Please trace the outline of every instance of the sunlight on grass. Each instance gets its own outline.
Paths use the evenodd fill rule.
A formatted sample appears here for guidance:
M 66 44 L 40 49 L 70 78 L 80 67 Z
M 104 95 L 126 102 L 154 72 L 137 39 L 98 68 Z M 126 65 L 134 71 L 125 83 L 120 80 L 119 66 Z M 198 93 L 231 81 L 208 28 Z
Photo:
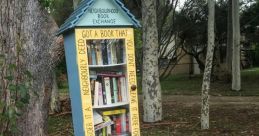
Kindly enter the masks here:
M 232 91 L 231 88 L 231 84 L 224 83 L 220 81 L 216 81 L 211 83 L 211 88 L 210 93 L 211 95 L 222 96 L 259 96 L 259 84 L 256 82 L 259 81 L 259 68 L 254 68 L 250 69 L 242 70 L 241 74 L 242 90 L 240 91 Z M 197 75 L 190 77 L 187 75 L 173 75 L 168 78 L 169 79 L 163 80 L 161 81 L 162 91 L 163 89 L 163 94 L 177 95 L 200 95 L 201 93 L 202 77 L 202 75 Z

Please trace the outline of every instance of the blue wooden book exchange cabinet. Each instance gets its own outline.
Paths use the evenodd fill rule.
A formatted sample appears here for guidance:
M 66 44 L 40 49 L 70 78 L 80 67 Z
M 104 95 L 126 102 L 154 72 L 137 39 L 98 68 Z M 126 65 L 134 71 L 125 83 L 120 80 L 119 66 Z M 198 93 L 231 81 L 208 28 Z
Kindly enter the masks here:
M 83 0 L 76 9 L 59 29 L 58 35 L 64 35 L 65 51 L 69 84 L 69 89 L 71 101 L 74 131 L 75 136 L 140 136 L 139 119 L 138 96 L 136 80 L 136 76 L 134 42 L 134 32 L 133 27 L 140 27 L 140 24 L 120 0 Z

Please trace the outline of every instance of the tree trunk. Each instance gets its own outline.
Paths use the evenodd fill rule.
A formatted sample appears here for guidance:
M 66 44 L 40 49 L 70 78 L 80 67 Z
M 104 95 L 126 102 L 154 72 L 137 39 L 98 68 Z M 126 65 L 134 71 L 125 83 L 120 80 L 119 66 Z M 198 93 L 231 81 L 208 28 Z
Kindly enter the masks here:
M 144 122 L 154 122 L 162 120 L 162 111 L 161 92 L 161 88 L 159 79 L 158 62 L 158 37 L 157 28 L 156 23 L 157 25 L 156 10 L 156 1 L 154 0 L 142 0 L 142 9 L 143 31 L 143 71 L 142 84 L 143 98 L 144 118 Z
M 51 95 L 50 108 L 50 109 L 52 113 L 59 113 L 61 111 L 60 102 L 59 95 L 59 91 L 57 83 L 57 79 L 56 74 L 54 71 L 52 75 L 53 75 L 52 90 Z
M 210 83 L 212 67 L 213 63 L 213 59 L 215 44 L 215 35 L 214 31 L 215 23 L 215 1 L 213 0 L 208 0 L 208 8 L 209 12 L 208 19 L 208 45 L 206 59 L 205 71 L 204 72 L 202 88 L 202 97 L 201 116 L 201 129 L 209 129 L 209 95 Z
M 81 1 L 82 0 L 73 0 L 73 5 L 75 10 L 76 8 Z
M 230 82 L 231 81 L 232 69 L 232 53 L 233 51 L 232 46 L 233 48 L 232 43 L 233 35 L 232 20 L 232 0 L 228 0 L 228 16 L 227 31 L 227 42 L 226 57 L 226 81 Z
M 57 37 L 54 36 L 58 28 L 55 22 L 39 4 L 38 0 L 0 0 L 0 28 L 1 38 L 0 44 L 3 51 L 8 51 L 10 57 L 14 57 L 9 60 L 17 62 L 13 63 L 20 67 L 18 67 L 18 71 L 29 71 L 33 78 L 27 83 L 30 84 L 29 89 L 30 98 L 28 103 L 22 110 L 22 115 L 18 117 L 17 126 L 20 132 L 14 135 L 29 136 L 43 136 L 47 135 L 47 124 L 48 110 L 51 91 L 52 83 L 52 70 L 55 65 L 58 58 L 56 55 L 61 55 L 55 52 L 63 47 L 57 44 Z M 26 75 L 22 75 L 16 80 L 23 80 Z M 18 51 L 20 54 L 16 55 Z
M 239 1 L 237 0 L 232 0 L 232 6 L 233 4 L 232 11 L 232 23 L 233 35 L 232 42 L 233 46 L 232 63 L 232 90 L 239 91 L 241 90 L 241 85 L 240 68 L 240 27 L 239 10 Z

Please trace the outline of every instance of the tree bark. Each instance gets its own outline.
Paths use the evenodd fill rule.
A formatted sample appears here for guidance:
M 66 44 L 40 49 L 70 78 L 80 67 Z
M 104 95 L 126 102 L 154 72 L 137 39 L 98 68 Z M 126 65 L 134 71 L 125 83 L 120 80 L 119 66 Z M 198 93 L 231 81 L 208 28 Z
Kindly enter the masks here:
M 61 111 L 60 102 L 59 95 L 59 91 L 57 83 L 57 79 L 56 74 L 54 71 L 52 75 L 53 75 L 52 90 L 51 95 L 50 108 L 50 109 L 52 113 L 59 113 Z
M 227 31 L 227 42 L 226 57 L 226 80 L 230 82 L 231 81 L 232 69 L 232 53 L 233 51 L 232 46 L 233 48 L 232 44 L 233 34 L 232 19 L 232 0 L 228 0 L 228 16 Z
M 48 110 L 51 91 L 52 83 L 52 72 L 59 58 L 56 56 L 61 55 L 57 51 L 63 50 L 63 46 L 57 43 L 58 38 L 55 35 L 58 28 L 55 22 L 44 9 L 40 7 L 38 0 L 0 0 L 0 34 L 1 39 L 0 44 L 3 51 L 8 51 L 8 55 L 11 56 L 10 61 L 14 61 L 19 60 L 19 71 L 29 71 L 32 76 L 32 81 L 31 79 L 29 91 L 30 97 L 29 102 L 22 111 L 22 115 L 18 117 L 17 126 L 20 132 L 15 135 L 27 136 L 43 136 L 47 135 L 47 124 Z M 20 50 L 20 56 L 16 55 Z M 24 80 L 22 76 L 19 80 Z M 17 64 L 17 62 L 13 64 Z
M 233 35 L 232 42 L 233 46 L 232 63 L 232 90 L 239 91 L 241 90 L 241 85 L 240 68 L 240 27 L 239 10 L 239 1 L 237 0 L 232 0 L 232 6 L 233 4 L 232 11 L 232 23 Z
M 142 0 L 142 9 L 143 31 L 143 70 L 142 85 L 143 97 L 144 119 L 143 117 L 144 122 L 154 122 L 162 120 L 162 111 L 161 92 L 161 88 L 159 79 L 158 62 L 158 37 L 157 28 L 156 23 L 157 25 L 156 10 L 156 1 L 154 0 Z
M 73 0 L 73 5 L 75 10 L 76 9 L 78 5 L 81 1 L 82 0 Z
M 208 19 L 208 45 L 206 59 L 205 71 L 204 72 L 202 88 L 202 94 L 201 119 L 201 129 L 209 129 L 209 94 L 211 75 L 212 67 L 213 63 L 213 59 L 215 44 L 215 35 L 214 31 L 215 23 L 215 1 L 213 0 L 208 0 L 208 8 L 209 12 Z

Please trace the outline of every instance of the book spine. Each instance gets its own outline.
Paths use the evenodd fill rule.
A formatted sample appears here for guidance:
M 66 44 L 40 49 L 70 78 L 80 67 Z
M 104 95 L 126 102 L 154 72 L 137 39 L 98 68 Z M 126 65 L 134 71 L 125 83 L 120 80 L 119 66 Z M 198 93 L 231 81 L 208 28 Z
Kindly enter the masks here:
M 103 65 L 107 65 L 108 64 L 108 60 L 107 49 L 107 40 L 103 40 L 102 42 L 101 40 L 102 52 Z
M 111 95 L 111 99 L 112 103 L 115 103 L 115 97 L 114 90 L 112 77 L 109 77 L 110 81 L 110 87 Z
M 113 88 L 113 90 L 114 94 L 113 92 L 114 96 L 114 102 L 117 103 L 118 101 L 118 89 L 117 82 L 115 77 L 112 78 Z
M 102 129 L 102 136 L 107 136 L 107 128 L 106 127 Z
M 97 80 L 95 83 L 94 99 L 94 106 L 98 106 L 98 102 L 99 98 L 98 100 L 99 94 L 99 83 Z
M 126 109 L 114 109 L 116 110 L 104 111 L 103 111 L 102 115 L 106 116 L 115 115 L 126 113 Z
M 102 48 L 100 42 L 97 42 L 96 46 L 96 50 L 97 62 L 98 65 L 103 65 L 102 52 Z
M 121 46 L 119 43 L 121 42 L 119 41 L 121 40 L 117 41 L 116 45 L 115 49 L 116 47 L 116 53 L 117 61 L 118 65 L 119 63 L 123 63 L 121 56 L 123 55 L 121 55 L 122 53 L 120 49 L 120 45 Z
M 127 96 L 128 98 L 127 90 L 126 81 L 125 77 L 121 77 L 120 80 L 121 86 L 121 90 L 122 100 L 123 102 L 127 102 L 128 101 Z
M 122 121 L 120 117 L 117 117 L 116 120 L 115 124 L 116 128 L 115 126 L 116 130 L 116 134 L 120 134 L 121 132 L 121 128 L 122 126 L 121 125 Z
M 127 132 L 127 128 L 126 123 L 127 122 L 126 117 L 126 113 L 122 114 L 121 114 L 120 118 L 121 116 L 121 131 L 122 133 Z
M 92 42 L 91 46 L 91 50 L 92 60 L 92 65 L 96 65 L 96 53 L 95 46 Z
M 111 50 L 111 45 L 113 44 L 109 43 L 108 42 L 107 48 L 107 52 L 108 64 L 112 64 Z
M 95 91 L 95 84 L 96 80 L 94 79 L 93 78 L 90 82 L 91 93 L 92 103 L 93 105 L 94 103 L 94 97 L 95 93 L 94 95 Z
M 116 49 L 117 39 L 116 41 L 115 39 L 111 45 L 111 56 L 112 64 L 117 64 L 117 60 Z
M 101 105 L 103 105 L 103 94 L 102 87 L 102 83 L 99 83 L 99 91 L 98 89 L 99 93 L 97 94 L 99 94 L 98 99 L 99 97 L 98 101 L 98 104 Z
M 118 101 L 121 102 L 122 102 L 122 98 L 121 87 L 121 82 L 119 77 L 117 81 L 118 87 Z
M 104 81 L 105 87 L 106 97 L 107 103 L 105 104 L 112 104 L 112 101 L 111 98 L 112 100 L 111 96 L 111 92 L 110 85 L 111 87 L 110 82 L 110 78 L 108 77 L 104 77 Z
M 95 131 L 99 130 L 108 126 L 110 126 L 114 124 L 114 122 L 110 120 L 105 120 L 104 122 L 95 126 Z M 104 119 L 106 118 L 105 116 Z M 109 118 L 109 117 L 108 116 L 108 118 Z
M 92 61 L 91 48 L 89 44 L 87 44 L 87 49 L 88 63 L 90 65 L 92 65 Z
M 120 40 L 119 42 L 119 46 L 120 52 L 121 53 L 119 57 L 121 60 L 120 59 L 121 63 L 124 63 L 125 62 L 126 54 L 125 49 L 124 40 Z
M 103 104 L 106 105 L 107 103 L 106 93 L 105 86 L 104 78 L 102 78 L 102 88 L 103 100 Z

